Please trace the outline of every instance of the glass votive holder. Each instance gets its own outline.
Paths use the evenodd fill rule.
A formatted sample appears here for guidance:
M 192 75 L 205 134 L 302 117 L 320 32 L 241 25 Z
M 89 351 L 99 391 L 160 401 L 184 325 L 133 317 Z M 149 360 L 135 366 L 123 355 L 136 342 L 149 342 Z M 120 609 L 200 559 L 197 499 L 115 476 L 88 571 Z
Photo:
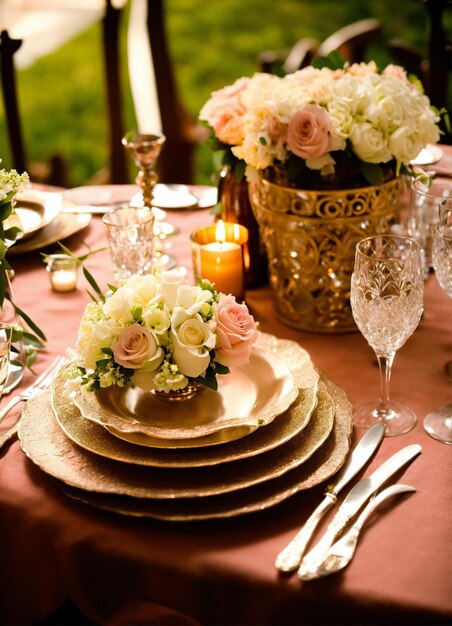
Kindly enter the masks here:
M 51 286 L 54 291 L 63 293 L 73 291 L 77 289 L 78 274 L 80 263 L 76 258 L 63 254 L 56 254 L 52 255 L 49 255 L 47 263 L 47 270 L 49 273 Z
M 248 240 L 248 231 L 244 226 L 234 223 L 230 223 L 220 220 L 216 223 L 199 229 L 191 234 L 193 268 L 196 279 L 208 279 L 214 284 L 217 291 L 235 296 L 238 301 L 244 300 L 244 245 Z

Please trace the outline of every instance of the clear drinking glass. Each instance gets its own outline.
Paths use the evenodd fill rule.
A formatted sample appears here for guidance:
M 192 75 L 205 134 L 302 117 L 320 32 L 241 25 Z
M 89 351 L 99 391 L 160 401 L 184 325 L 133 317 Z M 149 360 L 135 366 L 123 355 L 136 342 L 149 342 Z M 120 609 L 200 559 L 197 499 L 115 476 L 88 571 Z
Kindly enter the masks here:
M 355 264 L 351 282 L 351 304 L 353 316 L 359 329 L 376 354 L 380 370 L 380 399 L 360 406 L 355 411 L 355 422 L 357 426 L 368 427 L 375 423 L 385 423 L 387 436 L 402 434 L 412 429 L 416 423 L 416 415 L 412 409 L 389 399 L 389 388 L 392 366 L 396 351 L 404 344 L 417 327 L 423 311 L 423 278 L 421 249 L 418 243 L 411 238 L 394 235 L 376 235 L 360 241 L 356 247 Z
M 452 299 L 452 197 L 443 201 L 440 205 L 438 222 L 434 233 L 433 248 L 433 264 L 438 281 L 441 286 L 447 295 Z M 425 431 L 434 438 L 448 444 L 452 444 L 452 403 L 448 403 L 432 410 L 426 416 L 423 423 Z M 450 362 L 446 366 L 447 369 Z
M 434 233 L 438 219 L 438 212 L 439 206 L 442 200 L 452 196 L 452 180 L 449 178 L 438 176 L 433 179 L 430 186 L 423 183 L 419 180 L 415 180 L 412 184 L 410 201 L 408 210 L 407 227 L 408 235 L 418 241 L 423 251 L 424 272 L 426 277 L 433 266 L 432 255 L 432 249 Z
M 11 342 L 12 338 L 13 328 L 11 325 L 5 322 L 0 322 L 0 398 L 2 395 L 4 386 L 8 376 L 10 361 Z
M 151 210 L 142 207 L 122 206 L 107 212 L 102 218 L 106 228 L 108 242 L 114 269 L 115 280 L 124 280 L 136 275 L 142 275 L 151 273 L 153 268 L 153 236 L 154 216 Z

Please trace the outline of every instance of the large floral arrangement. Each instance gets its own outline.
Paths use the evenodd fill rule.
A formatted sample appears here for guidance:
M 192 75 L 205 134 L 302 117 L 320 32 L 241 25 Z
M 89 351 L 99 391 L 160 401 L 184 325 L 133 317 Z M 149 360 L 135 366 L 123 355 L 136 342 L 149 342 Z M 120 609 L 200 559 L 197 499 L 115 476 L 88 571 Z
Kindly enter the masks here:
M 236 303 L 235 297 L 217 292 L 209 281 L 202 281 L 196 286 L 185 284 L 178 273 L 165 272 L 160 275 L 156 274 L 134 277 L 120 285 L 113 293 L 103 300 L 88 303 L 81 320 L 74 356 L 74 366 L 81 375 L 80 380 L 90 391 L 113 385 L 121 387 L 131 383 L 144 389 L 167 392 L 186 388 L 190 379 L 214 389 L 218 388 L 216 374 L 227 374 L 230 367 L 248 363 L 252 346 L 257 337 L 256 325 L 245 304 Z
M 343 187 L 379 184 L 404 170 L 426 144 L 439 141 L 439 114 L 431 105 L 418 80 L 411 81 L 401 66 L 389 65 L 380 73 L 374 62 L 348 65 L 335 69 L 328 67 L 315 68 L 311 66 L 282 77 L 262 73 L 240 78 L 231 85 L 214 92 L 201 110 L 199 118 L 212 128 L 212 148 L 225 150 L 227 161 L 247 167 L 248 178 L 257 170 L 276 182 L 307 188 Z

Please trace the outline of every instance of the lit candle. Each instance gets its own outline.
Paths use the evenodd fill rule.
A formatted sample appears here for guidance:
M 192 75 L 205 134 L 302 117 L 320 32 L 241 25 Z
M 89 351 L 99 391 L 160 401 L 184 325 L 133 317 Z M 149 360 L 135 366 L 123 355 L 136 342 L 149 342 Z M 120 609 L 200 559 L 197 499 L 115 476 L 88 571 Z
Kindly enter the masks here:
M 203 228 L 192 234 L 194 268 L 196 277 L 210 280 L 218 291 L 235 296 L 238 300 L 242 300 L 244 295 L 243 245 L 247 241 L 248 233 L 244 227 L 237 224 L 225 224 L 221 220 L 215 225 Z
M 48 261 L 47 269 L 49 273 L 52 289 L 58 292 L 68 292 L 73 291 L 77 288 L 78 269 L 79 265 L 77 259 L 63 254 L 59 255 L 50 255 Z
M 76 289 L 77 276 L 75 272 L 70 270 L 59 270 L 51 273 L 51 278 L 52 286 L 55 291 L 64 292 L 72 291 Z

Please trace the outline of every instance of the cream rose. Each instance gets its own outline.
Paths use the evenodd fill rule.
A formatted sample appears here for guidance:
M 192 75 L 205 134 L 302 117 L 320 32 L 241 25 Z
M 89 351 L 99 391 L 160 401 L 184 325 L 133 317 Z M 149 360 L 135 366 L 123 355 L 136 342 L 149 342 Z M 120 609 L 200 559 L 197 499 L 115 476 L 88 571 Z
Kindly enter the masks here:
M 249 360 L 252 346 L 256 340 L 258 335 L 255 322 L 246 305 L 237 303 L 234 296 L 228 295 L 221 295 L 216 310 L 217 329 L 216 361 L 228 367 L 246 364 Z
M 215 321 L 204 322 L 198 314 L 189 318 L 182 309 L 175 309 L 172 316 L 172 328 L 170 332 L 173 359 L 181 373 L 186 376 L 195 378 L 203 374 L 209 365 L 210 361 L 210 352 L 215 346 L 216 339 L 215 334 Z
M 162 361 L 164 354 L 150 330 L 136 323 L 125 328 L 121 333 L 117 342 L 112 345 L 112 349 L 114 357 L 116 363 L 126 368 L 135 369 L 144 368 L 148 371 L 152 371 L 158 368 Z

